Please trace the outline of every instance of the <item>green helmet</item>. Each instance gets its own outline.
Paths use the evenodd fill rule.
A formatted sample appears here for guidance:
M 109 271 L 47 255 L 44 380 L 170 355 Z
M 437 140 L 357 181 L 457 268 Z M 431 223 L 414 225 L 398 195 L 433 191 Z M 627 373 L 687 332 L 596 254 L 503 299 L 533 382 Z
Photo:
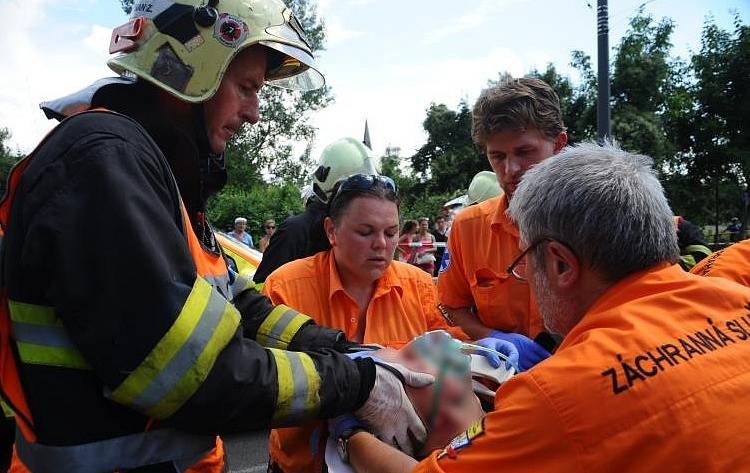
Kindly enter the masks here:
M 327 202 L 337 182 L 355 174 L 379 174 L 379 161 L 370 149 L 361 142 L 353 138 L 345 137 L 334 142 L 325 147 L 321 154 L 319 165 L 313 175 L 313 192 L 322 202 Z
M 500 195 L 502 191 L 500 187 L 495 174 L 490 171 L 481 171 L 473 177 L 468 189 L 466 206 L 482 202 L 490 198 Z
M 129 77 L 136 76 L 154 84 L 180 99 L 192 103 L 204 102 L 214 95 L 228 66 L 236 55 L 244 49 L 258 43 L 277 53 L 269 56 L 269 66 L 265 78 L 268 84 L 296 90 L 311 90 L 322 87 L 325 83 L 323 76 L 316 70 L 310 46 L 299 22 L 281 0 L 136 0 L 128 23 L 115 29 L 112 34 L 110 53 L 121 53 L 108 61 L 109 67 L 119 74 Z

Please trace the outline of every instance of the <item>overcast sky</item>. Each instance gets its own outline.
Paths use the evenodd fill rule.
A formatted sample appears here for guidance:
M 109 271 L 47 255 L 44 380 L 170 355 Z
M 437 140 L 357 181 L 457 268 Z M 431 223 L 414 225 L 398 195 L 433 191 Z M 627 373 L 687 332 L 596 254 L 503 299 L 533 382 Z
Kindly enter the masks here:
M 430 102 L 444 103 L 454 108 L 463 97 L 471 103 L 488 80 L 504 70 L 519 76 L 552 62 L 565 73 L 574 74 L 569 65 L 571 50 L 582 49 L 596 59 L 595 11 L 582 0 L 319 0 L 319 12 L 326 22 L 328 38 L 326 50 L 319 55 L 319 63 L 335 95 L 335 103 L 315 116 L 314 122 L 319 129 L 315 150 L 342 136 L 362 137 L 364 121 L 368 119 L 374 151 L 381 154 L 388 144 L 402 148 L 402 156 L 408 156 L 426 140 L 421 124 Z M 0 125 L 12 131 L 11 145 L 27 153 L 54 124 L 44 118 L 37 103 L 80 89 L 99 77 L 113 75 L 105 64 L 111 29 L 127 20 L 117 0 L 0 0 L 0 18 L 5 19 L 0 38 Z M 738 11 L 746 24 L 750 18 L 750 0 L 646 0 L 644 9 L 658 19 L 666 15 L 676 22 L 673 54 L 685 57 L 700 47 L 700 30 L 707 15 L 712 15 L 721 27 L 732 28 L 732 11 Z M 627 21 L 644 1 L 610 0 L 610 46 L 616 45 L 627 28 Z

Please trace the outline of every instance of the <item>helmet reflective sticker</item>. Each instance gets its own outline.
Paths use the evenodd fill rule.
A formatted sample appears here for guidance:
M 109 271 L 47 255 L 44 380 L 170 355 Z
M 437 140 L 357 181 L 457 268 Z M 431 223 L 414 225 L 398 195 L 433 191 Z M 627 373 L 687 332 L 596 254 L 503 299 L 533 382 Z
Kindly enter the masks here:
M 219 42 L 228 47 L 237 48 L 244 41 L 248 34 L 249 30 L 247 24 L 240 18 L 227 13 L 222 13 L 214 27 L 214 36 Z

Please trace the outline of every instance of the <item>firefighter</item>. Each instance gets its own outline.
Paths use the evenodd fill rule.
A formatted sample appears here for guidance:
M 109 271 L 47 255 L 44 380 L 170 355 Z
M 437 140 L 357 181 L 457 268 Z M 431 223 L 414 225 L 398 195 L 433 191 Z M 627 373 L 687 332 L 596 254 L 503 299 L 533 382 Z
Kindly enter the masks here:
M 258 92 L 265 83 L 306 91 L 323 85 L 300 23 L 280 0 L 136 1 L 130 21 L 113 32 L 110 52 L 118 54 L 108 63 L 121 77 L 101 80 L 82 92 L 42 105 L 48 116 L 63 120 L 10 175 L 8 192 L 0 205 L 0 223 L 3 229 L 0 376 L 3 394 L 19 422 L 13 471 L 73 471 L 77 472 L 140 471 L 223 471 L 223 453 L 217 434 L 286 425 L 354 410 L 371 419 L 384 410 L 400 409 L 411 425 L 396 433 L 403 441 L 424 439 L 424 427 L 405 395 L 402 382 L 419 385 L 430 382 L 431 377 L 347 357 L 340 353 L 351 346 L 339 332 L 315 325 L 310 318 L 284 305 L 274 306 L 254 290 L 254 283 L 229 271 L 205 212 L 207 198 L 226 183 L 223 154 L 227 141 L 245 124 L 258 122 Z M 102 238 L 102 227 L 113 230 Z

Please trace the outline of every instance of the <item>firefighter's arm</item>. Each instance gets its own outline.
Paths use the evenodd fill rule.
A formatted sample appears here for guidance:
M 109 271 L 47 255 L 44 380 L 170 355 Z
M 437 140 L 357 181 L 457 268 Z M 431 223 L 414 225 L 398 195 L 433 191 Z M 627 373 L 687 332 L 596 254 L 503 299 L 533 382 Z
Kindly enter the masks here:
M 242 316 L 242 323 L 245 336 L 254 339 L 264 347 L 295 351 L 307 351 L 328 348 L 343 352 L 347 344 L 342 331 L 317 325 L 310 317 L 282 304 L 275 305 L 265 296 L 252 289 L 248 289 L 236 296 L 233 301 Z
M 357 409 L 366 400 L 375 381 L 375 367 L 367 360 L 353 361 L 328 349 L 312 355 L 264 348 L 243 336 L 240 312 L 203 278 L 197 274 L 183 234 L 177 191 L 166 164 L 148 140 L 139 140 L 137 136 L 121 140 L 100 140 L 77 152 L 77 172 L 45 206 L 31 216 L 26 262 L 48 270 L 50 278 L 56 282 L 49 295 L 76 350 L 103 383 L 105 396 L 150 418 L 191 431 L 212 434 L 294 422 L 318 416 L 328 416 Z

